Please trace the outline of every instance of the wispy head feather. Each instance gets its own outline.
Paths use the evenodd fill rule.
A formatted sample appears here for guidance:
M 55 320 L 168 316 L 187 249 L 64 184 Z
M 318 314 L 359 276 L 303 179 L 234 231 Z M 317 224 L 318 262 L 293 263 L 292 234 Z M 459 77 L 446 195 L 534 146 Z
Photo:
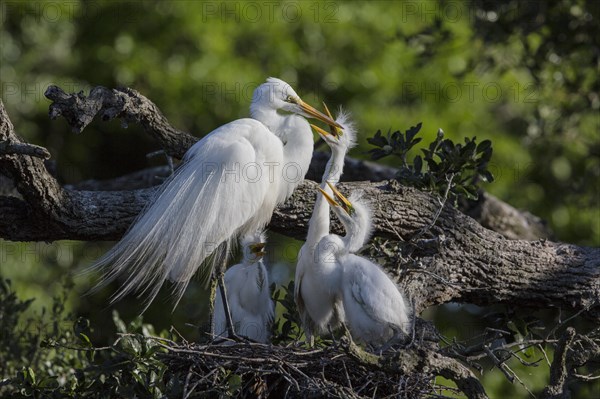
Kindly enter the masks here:
M 343 133 L 338 140 L 343 141 L 348 149 L 353 148 L 356 144 L 357 132 L 356 123 L 352 120 L 350 112 L 345 110 L 341 105 L 338 110 L 338 114 L 335 121 L 340 124 L 343 128 Z
M 267 238 L 266 234 L 266 230 L 258 230 L 254 232 L 250 232 L 246 234 L 242 237 L 240 239 L 240 244 L 243 248 L 247 247 L 252 244 L 259 243 L 267 243 L 266 238 Z

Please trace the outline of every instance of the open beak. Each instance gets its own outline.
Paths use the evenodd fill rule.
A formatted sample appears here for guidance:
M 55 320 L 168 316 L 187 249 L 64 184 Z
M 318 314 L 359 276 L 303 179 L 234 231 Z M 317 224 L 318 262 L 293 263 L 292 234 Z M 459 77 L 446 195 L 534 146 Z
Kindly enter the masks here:
M 333 192 L 335 196 L 342 204 L 343 209 L 351 216 L 354 212 L 354 208 L 351 202 L 338 191 L 334 185 L 333 185 L 328 181 L 327 180 L 327 184 Z
M 264 250 L 264 249 L 266 245 L 265 243 L 256 243 L 250 245 L 250 249 L 252 253 L 259 257 L 262 257 L 267 254 L 266 253 Z
M 350 201 L 339 192 L 331 183 L 327 181 L 327 185 L 330 187 L 334 194 L 334 195 L 340 202 L 337 201 L 326 192 L 319 187 L 319 190 L 323 195 L 329 204 L 333 207 L 341 207 L 348 215 L 352 215 L 354 212 L 354 208 Z
M 328 137 L 333 136 L 331 137 L 337 138 L 337 136 L 313 124 L 310 124 L 311 128 L 317 133 L 325 139 Z M 332 131 L 334 131 L 334 128 L 331 128 Z
M 319 187 L 318 189 L 325 198 L 330 205 L 334 207 L 336 207 L 340 205 L 325 191 Z
M 333 120 L 333 118 L 322 113 L 299 98 L 296 102 L 299 107 L 307 114 L 311 117 L 321 121 L 327 124 L 332 127 L 342 129 L 343 127 Z
M 330 126 L 330 132 L 328 132 L 321 128 L 313 124 L 309 124 L 313 129 L 314 130 L 325 139 L 326 137 L 331 136 L 337 139 L 343 134 L 343 130 L 341 128 L 331 125 Z M 328 117 L 333 121 L 333 117 L 328 108 L 326 104 L 323 102 L 324 109 Z M 336 126 L 340 126 L 339 124 Z

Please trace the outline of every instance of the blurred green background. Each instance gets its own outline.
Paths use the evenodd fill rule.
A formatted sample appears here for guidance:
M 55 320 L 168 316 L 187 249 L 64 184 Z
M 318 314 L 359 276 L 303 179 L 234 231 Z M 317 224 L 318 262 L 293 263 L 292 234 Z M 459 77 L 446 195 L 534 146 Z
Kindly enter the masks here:
M 51 83 L 69 92 L 87 91 L 94 86 L 130 86 L 154 101 L 174 126 L 200 137 L 230 120 L 247 116 L 253 89 L 271 75 L 289 82 L 307 102 L 318 105 L 323 99 L 331 106 L 342 105 L 351 111 L 360 129 L 360 144 L 350 155 L 363 159 L 369 147 L 365 140 L 379 130 L 404 129 L 421 121 L 426 144 L 441 127 L 449 138 L 460 141 L 466 136 L 492 140 L 494 148 L 491 169 L 497 180 L 484 188 L 517 208 L 525 209 L 547 220 L 560 241 L 592 246 L 600 245 L 600 160 L 599 7 L 597 1 L 510 1 L 502 3 L 483 1 L 289 1 L 285 2 L 107 1 L 5 1 L 1 2 L 0 55 L 1 96 L 18 133 L 28 141 L 49 148 L 62 183 L 116 177 L 162 161 L 145 157 L 160 147 L 136 125 L 123 130 L 118 121 L 93 123 L 80 135 L 73 134 L 63 120 L 50 121 L 47 116 L 49 102 L 42 94 Z M 0 276 L 11 278 L 21 298 L 35 297 L 38 309 L 48 304 L 66 278 L 102 254 L 111 243 L 58 242 L 53 244 L 0 242 Z M 174 324 L 185 335 L 195 338 L 198 326 L 206 322 L 206 294 L 202 286 L 192 284 L 180 306 L 171 314 L 168 293 L 154 303 L 144 318 L 162 327 Z M 91 296 L 81 296 L 93 284 L 89 277 L 77 278 L 70 306 L 76 313 L 90 317 L 100 340 L 110 334 L 99 326 L 110 325 L 109 290 Z M 300 242 L 272 235 L 269 249 L 273 274 L 281 284 L 289 279 Z M 455 326 L 481 325 L 477 318 L 482 312 L 443 308 L 429 312 L 448 335 L 468 336 L 472 330 Z M 525 395 L 523 388 L 508 384 L 499 372 L 490 372 L 483 380 L 500 395 Z M 136 315 L 140 303 L 123 301 L 116 306 L 127 319 Z M 547 369 L 526 379 L 533 389 L 544 385 Z

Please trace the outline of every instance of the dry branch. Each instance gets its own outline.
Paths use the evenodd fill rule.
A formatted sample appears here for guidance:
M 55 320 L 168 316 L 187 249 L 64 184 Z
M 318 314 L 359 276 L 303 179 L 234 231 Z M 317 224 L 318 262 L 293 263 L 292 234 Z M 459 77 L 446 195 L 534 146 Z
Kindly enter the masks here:
M 353 398 L 386 397 L 419 397 L 431 394 L 431 381 L 438 374 L 456 382 L 458 387 L 472 399 L 486 399 L 487 395 L 480 383 L 470 370 L 456 360 L 443 356 L 434 349 L 422 346 L 399 350 L 380 357 L 374 356 L 365 362 L 362 351 L 344 338 L 341 345 L 308 350 L 300 348 L 274 346 L 251 343 L 240 343 L 229 346 L 202 345 L 168 342 L 160 345 L 168 351 L 167 362 L 173 371 L 181 373 L 193 369 L 187 384 L 195 390 L 206 393 L 212 387 L 213 381 L 204 378 L 220 367 L 242 377 L 242 389 L 245 394 L 252 393 L 257 379 L 265 381 L 271 397 L 305 398 L 312 397 Z
M 386 269 L 397 277 L 415 303 L 417 312 L 431 306 L 452 301 L 483 305 L 505 303 L 517 306 L 540 308 L 556 307 L 581 311 L 594 318 L 600 317 L 600 250 L 541 240 L 532 241 L 512 240 L 486 228 L 454 208 L 447 206 L 440 210 L 438 198 L 415 189 L 403 187 L 394 181 L 382 181 L 394 170 L 349 159 L 350 166 L 346 178 L 367 177 L 370 181 L 339 184 L 342 191 L 362 190 L 374 203 L 374 235 L 385 241 L 381 245 L 396 241 L 395 251 L 385 251 Z M 43 160 L 47 158 L 45 149 L 28 144 L 17 136 L 1 101 L 0 103 L 0 173 L 10 179 L 18 193 L 0 191 L 0 238 L 21 241 L 50 241 L 64 239 L 91 240 L 118 240 L 152 196 L 152 186 L 160 182 L 159 175 L 164 175 L 164 168 L 154 168 L 108 182 L 89 181 L 63 188 L 48 171 Z M 88 96 L 67 94 L 57 87 L 50 87 L 45 95 L 54 101 L 49 114 L 54 118 L 61 114 L 78 133 L 97 115 L 104 119 L 120 118 L 125 121 L 140 123 L 160 144 L 166 153 L 179 158 L 197 139 L 172 127 L 154 104 L 134 90 L 95 88 Z M 416 347 L 400 353 L 400 364 L 409 367 L 411 358 L 416 365 L 403 373 L 417 372 L 421 375 L 438 374 L 454 380 L 470 397 L 485 398 L 482 387 L 468 368 L 436 351 Z M 316 193 L 316 183 L 307 180 L 300 185 L 290 200 L 276 210 L 269 228 L 300 240 L 305 237 Z M 471 210 L 510 237 L 537 237 L 548 232 L 529 228 L 533 219 L 496 199 L 488 196 Z M 316 154 L 312 169 L 321 171 L 326 155 Z M 560 369 L 553 374 L 553 386 L 562 386 Z M 334 223 L 333 231 L 341 233 L 339 224 Z M 344 381 L 335 383 L 344 392 Z M 524 227 L 515 229 L 515 223 Z
M 388 270 L 397 272 L 400 281 L 412 295 L 419 311 L 433 305 L 454 301 L 459 301 L 482 305 L 501 303 L 540 308 L 557 307 L 577 310 L 588 309 L 590 314 L 597 316 L 600 300 L 600 250 L 553 242 L 510 240 L 485 228 L 452 207 L 445 206 L 428 236 L 412 244 L 408 257 L 399 252 L 395 263 L 387 263 Z M 116 191 L 86 191 L 61 187 L 46 169 L 41 158 L 5 153 L 0 158 L 3 173 L 12 178 L 22 199 L 0 196 L 0 210 L 4 216 L 0 221 L 0 236 L 6 239 L 23 241 L 72 239 L 83 240 L 118 240 L 153 194 L 151 188 Z M 118 117 L 138 121 L 159 140 L 166 152 L 180 156 L 196 139 L 171 127 L 153 103 L 131 89 L 110 90 L 103 88 L 95 88 L 87 99 L 82 94 L 67 95 L 55 86 L 47 90 L 47 96 L 55 100 L 51 107 L 51 116 L 64 115 L 72 126 L 81 129 L 98 113 L 105 118 Z M 362 190 L 376 204 L 374 216 L 374 235 L 386 239 L 408 241 L 431 222 L 439 211 L 438 200 L 433 196 L 392 182 L 357 182 L 340 184 L 342 191 Z M 316 194 L 316 183 L 305 181 L 288 201 L 276 210 L 270 226 L 273 230 L 298 239 L 304 239 Z M 0 103 L 0 142 L 26 145 L 16 135 L 4 107 Z M 340 226 L 334 223 L 334 232 L 341 233 Z M 419 258 L 418 267 L 410 259 Z

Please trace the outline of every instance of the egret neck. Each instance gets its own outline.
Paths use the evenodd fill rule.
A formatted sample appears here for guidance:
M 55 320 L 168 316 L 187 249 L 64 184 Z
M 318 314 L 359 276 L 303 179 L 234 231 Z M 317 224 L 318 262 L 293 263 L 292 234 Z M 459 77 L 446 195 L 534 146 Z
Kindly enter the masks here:
M 280 184 L 280 195 L 277 202 L 282 202 L 291 196 L 294 190 L 304 179 L 309 167 L 312 157 L 314 144 L 312 131 L 309 124 L 304 117 L 291 113 L 283 113 L 271 108 L 255 107 L 251 107 L 251 117 L 264 124 L 275 135 L 274 140 L 279 139 L 283 144 L 284 158 L 286 161 L 286 165 L 274 165 L 276 173 L 280 173 L 283 178 Z

